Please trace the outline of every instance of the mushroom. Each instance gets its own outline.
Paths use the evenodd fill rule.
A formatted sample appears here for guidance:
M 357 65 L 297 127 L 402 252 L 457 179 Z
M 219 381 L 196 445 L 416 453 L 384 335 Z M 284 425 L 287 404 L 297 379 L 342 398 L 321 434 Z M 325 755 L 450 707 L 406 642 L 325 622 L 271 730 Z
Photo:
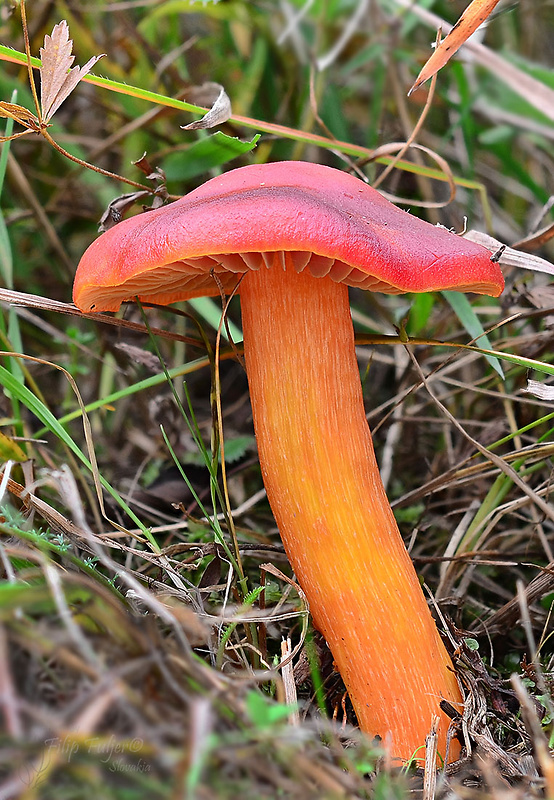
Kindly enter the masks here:
M 82 311 L 116 311 L 122 302 L 138 297 L 143 301 L 167 304 L 198 296 L 232 292 L 239 282 L 246 365 L 259 458 L 267 494 L 287 555 L 308 602 L 314 623 L 327 641 L 350 696 L 362 731 L 381 738 L 393 758 L 407 760 L 424 742 L 435 716 L 439 717 L 439 752 L 445 757 L 448 719 L 439 706 L 444 699 L 461 712 L 461 695 L 449 656 L 441 639 L 382 486 L 364 409 L 348 296 L 348 286 L 393 294 L 451 289 L 498 296 L 504 287 L 501 271 L 484 248 L 400 210 L 359 179 L 332 168 L 300 161 L 246 166 L 215 177 L 173 204 L 128 219 L 100 236 L 84 253 L 75 276 L 74 301 Z M 453 744 L 450 759 L 459 749 Z

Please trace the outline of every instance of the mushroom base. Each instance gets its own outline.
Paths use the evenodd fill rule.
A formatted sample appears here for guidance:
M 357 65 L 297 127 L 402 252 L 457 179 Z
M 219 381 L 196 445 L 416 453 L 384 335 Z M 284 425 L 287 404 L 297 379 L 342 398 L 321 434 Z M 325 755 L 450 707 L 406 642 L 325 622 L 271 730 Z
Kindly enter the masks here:
M 318 279 L 297 271 L 276 257 L 274 267 L 245 275 L 240 288 L 246 362 L 260 462 L 267 493 L 289 560 L 308 601 L 315 625 L 325 636 L 353 703 L 361 728 L 371 736 L 379 736 L 393 758 L 408 760 L 424 744 L 435 717 L 439 718 L 439 755 L 446 757 L 448 719 L 438 706 L 443 698 L 461 711 L 462 699 L 449 657 L 440 638 L 382 486 L 365 415 L 346 286 L 327 277 Z M 450 746 L 448 760 L 456 758 L 460 749 L 455 741 Z

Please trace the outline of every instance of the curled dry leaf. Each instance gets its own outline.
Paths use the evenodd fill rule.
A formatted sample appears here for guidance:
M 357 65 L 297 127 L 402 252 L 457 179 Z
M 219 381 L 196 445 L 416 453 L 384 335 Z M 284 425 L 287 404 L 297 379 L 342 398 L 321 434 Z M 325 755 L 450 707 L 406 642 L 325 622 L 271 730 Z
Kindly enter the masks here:
M 146 197 L 152 197 L 151 209 L 143 206 L 143 210 L 149 210 L 157 208 L 164 204 L 168 198 L 165 173 L 159 168 L 152 168 L 145 154 L 133 163 L 156 185 L 154 196 L 147 189 L 121 195 L 112 200 L 101 217 L 98 230 L 102 233 L 111 228 L 121 221 L 125 213 L 138 201 Z
M 147 179 L 153 183 L 155 187 L 155 193 L 153 197 L 152 206 L 153 209 L 159 207 L 165 203 L 169 197 L 166 184 L 166 173 L 159 167 L 153 167 L 148 160 L 146 152 L 137 160 L 132 162 L 134 166 L 138 167 L 145 175 Z
M 473 0 L 442 42 L 436 48 L 420 72 L 415 82 L 407 94 L 409 95 L 440 70 L 466 41 L 489 16 L 500 0 Z
M 158 167 L 155 168 L 151 165 L 146 153 L 145 151 L 142 156 L 138 159 L 132 162 L 134 166 L 138 168 L 148 177 L 153 179 L 157 176 L 161 176 L 165 181 L 165 176 L 162 170 Z
M 519 250 L 529 252 L 544 246 L 550 239 L 554 238 L 554 221 L 552 223 L 529 235 L 517 242 L 514 246 Z
M 0 141 L 7 141 L 30 132 L 40 132 L 40 121 L 36 115 L 24 107 L 20 105 L 7 102 L 0 102 L 0 117 L 12 119 L 18 124 L 23 126 L 26 130 L 15 134 L 9 137 L 0 137 Z
M 135 192 L 124 194 L 117 197 L 111 201 L 101 217 L 98 228 L 99 232 L 102 233 L 113 227 L 121 221 L 125 213 L 134 205 L 136 201 L 149 195 L 148 190 L 143 190 Z
M 539 399 L 549 401 L 554 399 L 554 386 L 550 386 L 534 380 L 528 379 L 527 384 L 526 392 L 532 394 Z
M 67 21 L 63 20 L 54 27 L 51 36 L 45 35 L 44 47 L 40 48 L 41 65 L 40 69 L 41 81 L 41 108 L 43 119 L 46 123 L 50 119 L 84 76 L 88 74 L 103 54 L 93 57 L 82 67 L 70 68 L 75 58 L 72 54 L 73 42 L 69 37 L 69 29 Z
M 197 87 L 192 87 L 187 93 L 187 100 L 192 103 L 204 106 L 211 106 L 209 111 L 199 120 L 194 121 L 184 126 L 180 126 L 185 130 L 194 130 L 212 128 L 225 122 L 230 118 L 232 113 L 230 100 L 224 89 L 220 84 L 212 82 L 208 82 Z

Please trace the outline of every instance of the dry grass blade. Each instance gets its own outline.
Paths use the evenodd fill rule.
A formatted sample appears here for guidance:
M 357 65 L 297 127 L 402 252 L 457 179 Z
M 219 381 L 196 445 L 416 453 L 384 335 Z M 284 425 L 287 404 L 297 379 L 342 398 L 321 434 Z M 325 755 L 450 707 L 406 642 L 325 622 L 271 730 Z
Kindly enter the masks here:
M 550 798 L 554 797 L 554 762 L 549 752 L 548 743 L 537 714 L 536 707 L 528 693 L 519 675 L 512 675 L 510 682 L 519 701 L 523 720 L 528 733 L 531 738 L 536 758 L 543 774 L 547 789 L 546 796 Z
M 434 800 L 435 796 L 437 781 L 437 774 L 436 765 L 437 761 L 438 733 L 439 718 L 435 716 L 432 721 L 431 729 L 426 738 L 425 751 L 424 778 L 422 800 Z
M 359 0 L 357 7 L 351 15 L 349 20 L 337 41 L 327 53 L 317 59 L 316 64 L 318 71 L 322 72 L 328 68 L 333 64 L 352 38 L 356 33 L 362 21 L 370 6 L 369 0 Z
M 281 670 L 291 662 L 300 651 L 303 646 L 308 628 L 309 616 L 309 607 L 307 599 L 304 593 L 298 584 L 273 565 L 269 563 L 264 563 L 260 565 L 260 570 L 273 575 L 295 589 L 299 596 L 302 602 L 302 608 L 297 615 L 302 618 L 302 630 L 298 644 L 282 659 L 277 668 Z
M 537 505 L 548 519 L 554 521 L 554 508 L 529 486 L 507 462 L 485 447 L 467 432 L 455 417 L 447 409 L 430 386 L 428 380 L 410 349 L 407 349 L 410 357 L 427 391 L 436 405 L 441 411 L 460 432 L 479 452 L 513 481 L 524 493 L 528 497 Z
M 472 0 L 457 22 L 443 41 L 439 44 L 420 72 L 416 80 L 408 93 L 408 96 L 437 73 L 487 18 L 500 0 Z
M 517 249 L 507 246 L 496 239 L 480 231 L 470 230 L 465 233 L 464 237 L 487 248 L 493 255 L 493 259 L 501 265 L 508 267 L 513 267 L 541 272 L 549 274 L 554 274 L 554 264 L 538 256 L 522 251 L 525 249 Z
M 16 740 L 21 740 L 23 733 L 23 726 L 18 705 L 14 677 L 10 668 L 8 645 L 8 641 L 4 625 L 0 623 L 0 706 L 6 727 L 6 732 Z
M 515 624 L 520 616 L 521 596 L 515 596 L 500 608 L 484 622 L 480 622 L 472 627 L 472 631 L 477 635 L 483 634 L 485 630 L 492 634 L 507 629 Z M 541 568 L 541 573 L 531 580 L 525 590 L 525 603 L 530 605 L 554 590 L 554 562 Z
M 155 327 L 151 327 L 138 323 L 103 314 L 87 314 L 80 311 L 77 307 L 70 303 L 66 303 L 35 295 L 11 290 L 0 287 L 0 303 L 6 303 L 13 307 L 20 307 L 31 308 L 89 319 L 93 321 L 142 333 L 146 335 L 150 333 L 158 337 L 182 342 L 203 348 L 203 343 L 193 338 L 180 335 Z
M 436 84 L 436 77 L 432 81 L 426 102 L 417 122 L 409 136 L 403 148 L 399 150 L 388 165 L 373 183 L 374 188 L 378 188 L 388 174 L 393 170 L 396 165 L 415 141 L 418 134 L 422 128 L 428 113 L 432 105 Z M 440 43 L 440 35 L 438 33 L 436 43 Z M 452 193 L 452 185 L 451 187 L 451 195 Z
M 35 188 L 31 183 L 28 176 L 11 151 L 8 155 L 8 174 L 17 193 L 21 195 L 32 211 L 45 235 L 47 241 L 66 271 L 68 277 L 74 274 L 74 264 L 68 254 L 59 234 L 48 215 L 36 192 Z M 28 131 L 23 131 L 20 135 L 25 135 Z
M 298 701 L 292 661 L 288 656 L 292 656 L 292 647 L 290 638 L 288 637 L 281 642 L 281 650 L 282 666 L 281 670 L 284 692 L 284 702 L 292 708 L 288 718 L 289 724 L 295 726 L 300 725 L 300 717 L 298 709 L 296 707 Z
M 88 74 L 103 54 L 93 57 L 82 67 L 70 68 L 75 58 L 72 54 L 73 42 L 69 37 L 69 29 L 67 21 L 63 20 L 53 28 L 52 35 L 45 35 L 44 47 L 40 48 L 41 66 L 40 70 L 41 80 L 41 109 L 44 123 L 50 119 L 84 76 Z

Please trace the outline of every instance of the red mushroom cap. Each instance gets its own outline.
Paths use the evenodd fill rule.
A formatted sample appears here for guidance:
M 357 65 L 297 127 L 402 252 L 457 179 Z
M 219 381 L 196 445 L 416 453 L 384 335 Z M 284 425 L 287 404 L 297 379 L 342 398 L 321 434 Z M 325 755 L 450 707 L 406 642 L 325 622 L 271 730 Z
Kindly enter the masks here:
M 225 291 L 233 290 L 239 274 L 274 264 L 274 252 L 290 252 L 296 271 L 306 270 L 316 277 L 329 275 L 335 282 L 386 293 L 418 292 L 451 289 L 499 296 L 504 286 L 501 271 L 486 249 L 439 227 L 433 226 L 394 206 L 376 191 L 357 178 L 333 168 L 305 162 L 284 162 L 241 167 L 212 179 L 174 203 L 124 221 L 100 236 L 86 251 L 76 272 L 73 301 L 84 311 L 117 310 L 122 302 L 138 296 L 142 301 L 166 304 L 199 296 L 220 294 L 212 273 L 216 273 Z

